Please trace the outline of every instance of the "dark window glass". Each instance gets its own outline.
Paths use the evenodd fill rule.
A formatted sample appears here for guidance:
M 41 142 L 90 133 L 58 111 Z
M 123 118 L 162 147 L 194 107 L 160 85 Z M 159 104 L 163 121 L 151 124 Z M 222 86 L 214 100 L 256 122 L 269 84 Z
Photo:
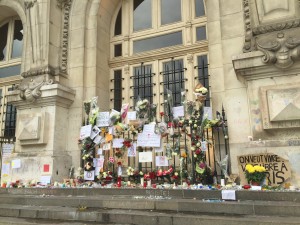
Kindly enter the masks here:
M 205 11 L 204 4 L 203 0 L 195 0 L 195 9 L 196 17 L 200 17 L 205 15 Z
M 122 44 L 118 44 L 114 46 L 114 56 L 117 57 L 122 56 Z
M 142 99 L 148 99 L 151 104 L 153 100 L 152 75 L 152 67 L 153 66 L 149 65 L 144 66 L 143 64 L 139 67 L 135 67 L 134 70 L 134 74 L 133 78 L 134 86 L 133 85 L 134 93 L 134 97 L 135 101 L 139 97 Z
M 115 26 L 115 30 L 114 35 L 121 35 L 122 31 L 122 8 L 121 8 L 118 13 L 116 20 Z
M 162 71 L 163 78 L 164 92 L 165 96 L 167 93 L 167 89 L 171 91 L 172 93 L 173 100 L 174 106 L 178 106 L 181 105 L 181 93 L 185 86 L 184 81 L 185 81 L 184 77 L 184 73 L 185 69 L 183 66 L 183 60 L 172 60 L 163 64 L 163 73 Z
M 114 72 L 114 90 L 113 88 L 114 94 L 114 109 L 118 111 L 122 110 L 121 109 L 122 103 L 122 70 L 117 70 L 115 71 Z
M 161 23 L 162 25 L 176 22 L 181 21 L 181 0 L 161 0 Z
M 133 29 L 134 31 L 138 31 L 143 29 L 147 29 L 152 27 L 152 7 L 151 0 L 134 0 L 133 3 L 134 4 L 133 7 L 134 10 L 133 15 Z
M 0 78 L 8 77 L 11 76 L 16 75 L 20 75 L 21 66 L 20 64 L 18 65 L 12 66 L 0 68 Z
M 16 120 L 16 116 L 17 112 L 16 107 L 10 104 L 7 104 L 6 109 L 5 124 L 4 133 L 4 137 L 15 137 Z M 8 90 L 10 91 L 13 89 L 11 88 Z
M 11 57 L 14 58 L 21 57 L 22 53 L 23 41 L 23 29 L 22 22 L 20 20 L 16 20 L 14 24 L 14 34 L 13 39 L 12 52 Z
M 182 32 L 175 32 L 177 33 L 173 33 L 155 37 L 141 40 L 133 42 L 133 52 L 136 53 L 162 48 L 171 46 L 178 45 L 182 44 Z
M 208 66 L 208 62 L 207 55 L 197 56 L 197 66 L 196 66 L 198 70 L 198 81 L 205 87 L 209 90 L 209 81 Z M 204 104 L 206 106 L 210 106 L 210 98 L 209 93 L 208 91 L 207 97 Z
M 7 43 L 8 27 L 8 23 L 7 23 L 1 27 L 0 28 L 0 61 L 3 61 L 4 60 L 6 56 L 7 47 Z
M 197 41 L 205 40 L 207 39 L 206 36 L 206 27 L 197 27 L 196 29 Z

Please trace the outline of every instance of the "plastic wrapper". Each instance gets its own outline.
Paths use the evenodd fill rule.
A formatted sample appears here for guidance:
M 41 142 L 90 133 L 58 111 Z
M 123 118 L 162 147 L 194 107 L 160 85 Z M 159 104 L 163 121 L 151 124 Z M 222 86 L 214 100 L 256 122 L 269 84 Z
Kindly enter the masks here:
M 227 171 L 228 171 L 228 162 L 229 158 L 227 154 L 221 161 L 217 161 L 217 163 L 219 166 L 221 170 L 223 175 L 225 176 L 223 177 L 230 179 L 230 178 Z
M 129 107 L 129 104 L 127 103 L 125 104 L 123 104 L 121 108 L 121 121 L 124 122 L 125 118 L 126 118 Z
M 138 100 L 136 103 L 135 109 L 137 113 L 137 118 L 142 119 L 148 119 L 149 110 L 150 104 L 148 100 L 146 99 L 141 100 L 139 97 Z

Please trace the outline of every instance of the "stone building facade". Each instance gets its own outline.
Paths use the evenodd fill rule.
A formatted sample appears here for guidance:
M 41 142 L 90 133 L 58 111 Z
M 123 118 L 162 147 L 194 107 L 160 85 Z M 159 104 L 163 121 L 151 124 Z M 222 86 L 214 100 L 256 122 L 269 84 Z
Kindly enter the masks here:
M 198 81 L 199 74 L 209 74 L 210 105 L 214 111 L 219 110 L 222 106 L 226 109 L 230 147 L 231 168 L 233 173 L 238 173 L 237 156 L 249 154 L 274 153 L 290 162 L 293 183 L 300 185 L 300 167 L 297 163 L 300 159 L 300 113 L 299 44 L 300 8 L 298 0 L 143 0 L 0 0 L 0 36 L 2 56 L 0 63 L 0 82 L 2 93 L 2 137 L 8 128 L 6 124 L 12 118 L 4 117 L 10 112 L 5 106 L 17 109 L 15 137 L 15 148 L 9 160 L 21 159 L 21 168 L 12 171 L 9 180 L 38 179 L 43 173 L 42 165 L 50 165 L 49 173 L 54 181 L 67 177 L 71 167 L 77 168 L 80 164 L 80 151 L 77 144 L 80 129 L 84 118 L 83 101 L 97 95 L 100 112 L 120 107 L 120 102 L 127 102 L 133 107 L 137 94 L 145 90 L 158 105 L 163 104 L 163 89 L 168 83 L 161 74 L 172 65 L 184 71 L 179 84 L 187 90 L 187 98 L 194 98 L 192 91 Z M 143 70 L 149 71 L 151 80 L 143 83 L 134 77 Z

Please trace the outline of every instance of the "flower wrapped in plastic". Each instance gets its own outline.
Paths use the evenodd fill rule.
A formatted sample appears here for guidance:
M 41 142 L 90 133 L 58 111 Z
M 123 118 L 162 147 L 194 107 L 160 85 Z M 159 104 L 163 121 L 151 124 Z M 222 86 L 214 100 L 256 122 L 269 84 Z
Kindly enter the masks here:
M 117 110 L 112 110 L 112 112 L 110 114 L 110 126 L 115 125 L 116 125 L 120 122 L 120 118 L 121 118 L 120 112 L 116 111 Z
M 172 91 L 168 89 L 166 89 L 165 94 L 166 92 L 165 97 L 164 104 L 165 118 L 166 119 L 168 120 L 166 121 L 172 121 L 173 119 L 173 105 L 174 107 L 173 98 Z
M 137 113 L 137 117 L 140 119 L 148 119 L 149 110 L 150 104 L 148 100 L 146 99 L 141 100 L 140 97 L 136 104 L 135 109 Z
M 96 120 L 99 112 L 99 108 L 97 104 L 98 98 L 98 96 L 94 97 L 91 100 L 91 114 L 89 120 L 89 124 L 95 125 Z
M 157 105 L 156 104 L 152 104 L 150 105 L 149 114 L 149 121 L 152 122 L 156 122 Z
M 125 104 L 123 104 L 121 108 L 121 121 L 124 122 L 125 118 L 126 118 L 129 107 L 129 104 L 127 103 Z

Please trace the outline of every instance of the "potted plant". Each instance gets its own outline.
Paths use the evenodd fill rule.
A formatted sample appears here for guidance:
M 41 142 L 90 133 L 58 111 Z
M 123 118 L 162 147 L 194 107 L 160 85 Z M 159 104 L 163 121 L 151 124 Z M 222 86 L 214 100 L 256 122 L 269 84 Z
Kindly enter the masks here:
M 245 168 L 245 176 L 249 184 L 253 185 L 254 186 L 260 186 L 262 182 L 263 182 L 266 177 L 266 171 L 265 167 L 257 165 L 254 166 L 250 164 L 247 164 Z

